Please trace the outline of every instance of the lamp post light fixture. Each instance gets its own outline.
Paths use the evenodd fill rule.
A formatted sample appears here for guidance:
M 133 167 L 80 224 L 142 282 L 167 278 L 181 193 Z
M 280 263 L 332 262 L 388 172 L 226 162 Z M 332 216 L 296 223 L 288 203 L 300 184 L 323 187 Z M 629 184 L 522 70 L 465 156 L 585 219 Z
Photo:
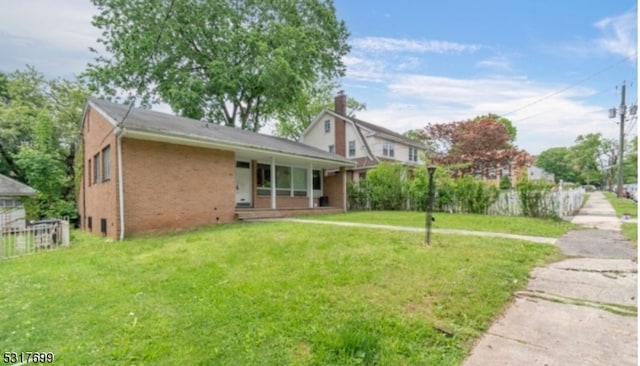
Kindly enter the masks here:
M 425 245 L 431 245 L 430 237 L 431 231 L 431 227 L 433 219 L 432 215 L 433 207 L 434 190 L 433 183 L 433 176 L 436 169 L 436 165 L 430 164 L 427 168 L 428 173 L 429 177 L 428 182 L 427 198 L 426 215 L 426 232 Z

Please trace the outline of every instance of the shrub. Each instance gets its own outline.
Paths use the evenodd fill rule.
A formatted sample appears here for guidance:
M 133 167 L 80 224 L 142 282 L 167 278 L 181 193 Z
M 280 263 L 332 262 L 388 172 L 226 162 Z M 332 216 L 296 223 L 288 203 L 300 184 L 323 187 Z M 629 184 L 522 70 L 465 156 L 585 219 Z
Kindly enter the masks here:
M 522 213 L 524 216 L 537 217 L 555 217 L 556 213 L 552 203 L 547 202 L 546 193 L 554 186 L 551 183 L 523 181 L 516 186 L 522 209 Z
M 368 186 L 366 180 L 360 180 L 356 182 L 349 180 L 347 182 L 347 190 L 348 204 L 349 210 L 362 210 L 369 209 L 369 191 Z
M 509 189 L 512 187 L 510 178 L 508 175 L 504 175 L 501 177 L 500 184 L 500 189 L 505 190 Z
M 383 162 L 379 164 L 373 169 L 368 172 L 367 177 L 367 183 L 369 187 L 371 208 L 375 210 L 400 210 L 406 207 L 407 192 L 406 191 L 406 168 L 399 164 L 395 164 Z

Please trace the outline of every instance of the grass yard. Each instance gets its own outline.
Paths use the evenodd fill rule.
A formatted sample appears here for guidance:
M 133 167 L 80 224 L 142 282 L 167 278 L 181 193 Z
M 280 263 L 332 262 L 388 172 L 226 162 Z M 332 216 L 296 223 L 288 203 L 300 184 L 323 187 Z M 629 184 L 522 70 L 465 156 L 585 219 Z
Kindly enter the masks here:
M 476 231 L 505 233 L 547 237 L 559 237 L 571 229 L 575 229 L 579 227 L 566 221 L 549 219 L 490 215 L 468 214 L 453 214 L 436 212 L 432 214 L 437 220 L 431 224 L 434 229 L 441 228 Z M 378 224 L 414 227 L 425 227 L 426 216 L 425 212 L 405 211 L 352 211 L 342 214 L 307 216 L 306 219 Z
M 525 286 L 531 268 L 560 256 L 554 246 L 504 239 L 434 234 L 432 247 L 424 247 L 422 234 L 369 229 L 288 223 L 227 224 L 183 233 L 140 237 L 114 243 L 84 233 L 74 232 L 71 248 L 0 261 L 3 282 L 0 299 L 0 350 L 17 352 L 28 351 L 53 352 L 59 364 L 90 365 L 134 364 L 279 365 L 459 365 L 479 336 L 512 299 L 514 291 Z
M 620 217 L 627 212 L 633 218 L 637 218 L 638 210 L 637 203 L 632 200 L 624 198 L 618 198 L 616 194 L 611 192 L 603 192 L 605 196 L 611 204 L 616 212 L 617 216 Z
M 612 205 L 618 217 L 622 217 L 624 213 L 630 214 L 630 217 L 637 219 L 638 213 L 637 203 L 631 200 L 623 198 L 618 198 L 615 193 L 607 192 L 603 193 Z M 634 243 L 637 248 L 638 236 L 638 227 L 637 223 L 627 223 L 622 223 L 622 232 L 624 236 Z

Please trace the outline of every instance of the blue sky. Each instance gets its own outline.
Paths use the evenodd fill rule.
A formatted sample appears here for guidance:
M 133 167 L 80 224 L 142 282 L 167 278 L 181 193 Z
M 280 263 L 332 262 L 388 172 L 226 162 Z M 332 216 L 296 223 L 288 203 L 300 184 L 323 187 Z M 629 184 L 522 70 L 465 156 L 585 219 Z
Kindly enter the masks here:
M 495 113 L 510 118 L 518 130 L 517 145 L 534 154 L 551 147 L 572 145 L 579 134 L 601 132 L 606 138 L 618 138 L 617 119 L 608 119 L 607 110 L 620 104 L 620 84 L 627 82 L 627 104 L 637 104 L 637 1 L 578 0 L 476 1 L 420 1 L 400 0 L 388 1 L 334 0 L 338 16 L 345 21 L 351 34 L 352 51 L 344 60 L 348 72 L 341 84 L 346 93 L 367 105 L 367 110 L 358 113 L 358 118 L 401 132 L 428 124 L 465 120 L 485 113 Z M 29 63 L 49 77 L 69 78 L 81 72 L 92 57 L 87 48 L 94 45 L 98 32 L 89 24 L 94 11 L 90 2 L 78 0 L 0 0 L 0 71 L 12 71 Z M 630 135 L 636 135 L 635 119 L 627 122 Z

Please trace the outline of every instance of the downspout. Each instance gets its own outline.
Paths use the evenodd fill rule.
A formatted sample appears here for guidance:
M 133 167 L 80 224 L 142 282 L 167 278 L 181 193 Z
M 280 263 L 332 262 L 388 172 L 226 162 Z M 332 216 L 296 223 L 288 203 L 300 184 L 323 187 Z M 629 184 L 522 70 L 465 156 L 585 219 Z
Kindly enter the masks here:
M 123 183 L 122 154 L 122 136 L 124 132 L 122 129 L 118 128 L 116 132 L 117 157 L 118 175 L 118 185 L 119 207 L 120 232 L 119 239 L 121 242 L 124 238 L 125 231 L 124 214 L 124 206 Z

